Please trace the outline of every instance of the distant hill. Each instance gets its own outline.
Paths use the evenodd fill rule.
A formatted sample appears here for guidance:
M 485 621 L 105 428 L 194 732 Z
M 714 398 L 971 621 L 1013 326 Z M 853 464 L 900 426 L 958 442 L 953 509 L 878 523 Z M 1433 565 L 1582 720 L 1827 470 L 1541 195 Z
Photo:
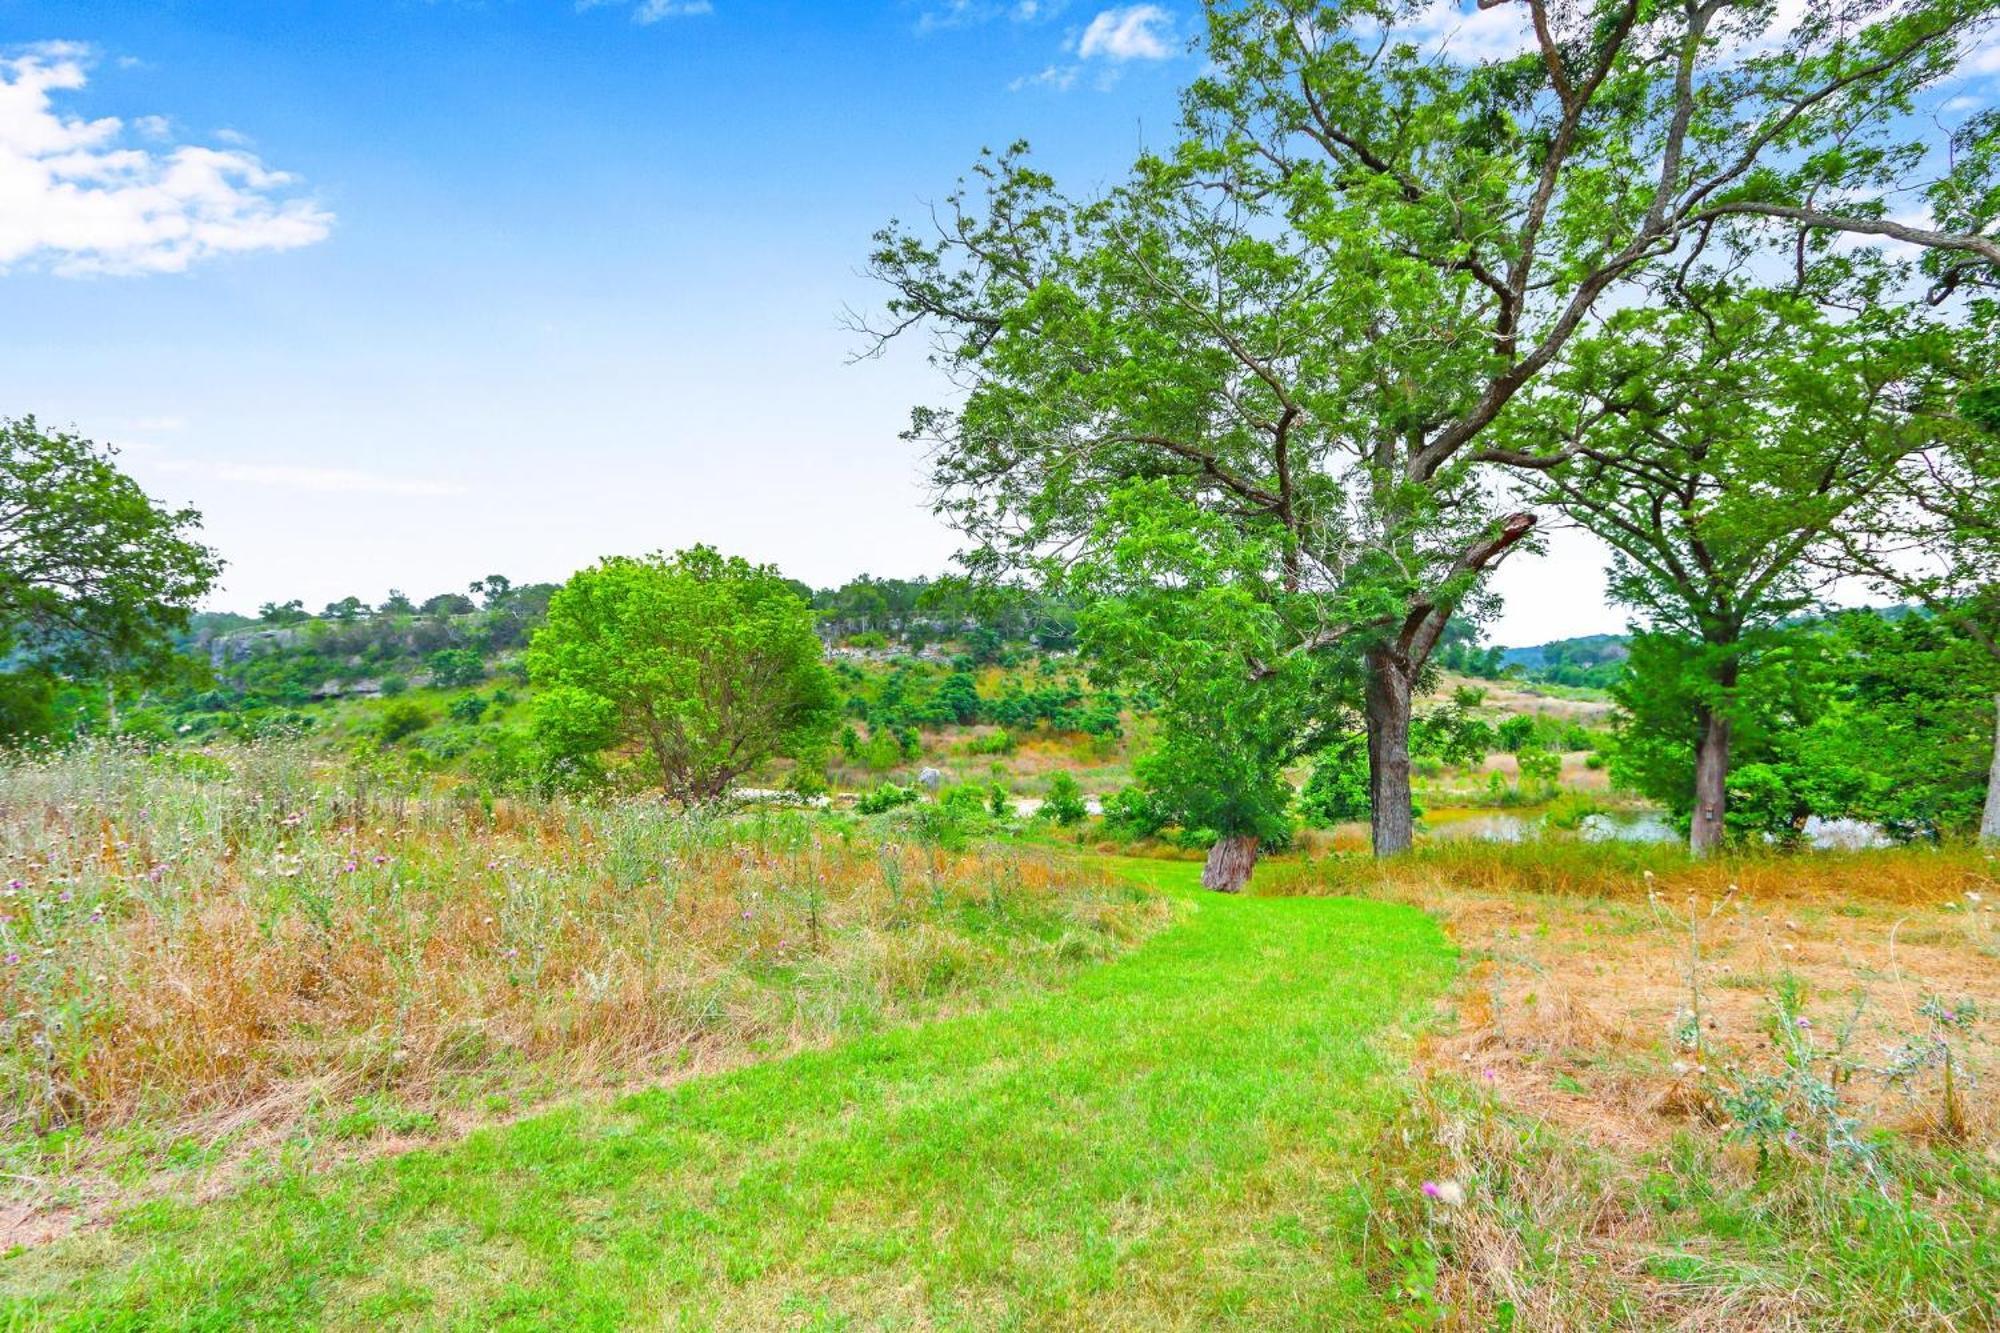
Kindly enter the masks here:
M 1533 646 L 1502 648 L 1501 664 L 1518 666 L 1526 670 L 1533 670 L 1559 663 L 1593 664 L 1623 662 L 1629 655 L 1629 637 L 1623 635 L 1597 634 L 1553 641 Z
M 1616 680 L 1630 654 L 1630 639 L 1623 635 L 1599 634 L 1554 641 L 1534 646 L 1506 648 L 1499 654 L 1502 667 L 1514 667 L 1526 679 L 1556 684 L 1605 688 Z

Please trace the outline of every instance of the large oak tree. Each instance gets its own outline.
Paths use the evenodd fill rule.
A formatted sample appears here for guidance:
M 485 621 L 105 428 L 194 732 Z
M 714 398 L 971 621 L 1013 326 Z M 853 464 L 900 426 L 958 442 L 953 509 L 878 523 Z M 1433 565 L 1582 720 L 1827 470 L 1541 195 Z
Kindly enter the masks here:
M 924 232 L 893 225 L 882 234 L 871 267 L 893 290 L 878 337 L 926 327 L 962 398 L 917 412 L 911 434 L 931 444 L 940 508 L 977 540 L 979 561 L 1056 573 L 1089 548 L 1108 497 L 1135 478 L 1157 480 L 1265 544 L 1272 601 L 1287 603 L 1288 652 L 1364 658 L 1375 849 L 1388 854 L 1411 843 L 1408 738 L 1413 690 L 1446 625 L 1500 560 L 1532 539 L 1535 516 L 1498 505 L 1494 471 L 1538 462 L 1487 441 L 1492 422 L 1607 307 L 1644 300 L 1705 245 L 1790 246 L 1804 228 L 1886 236 L 1984 259 L 2000 254 L 1989 238 L 1896 221 L 1882 202 L 1925 170 L 1926 148 L 1900 113 L 1950 72 L 1994 0 L 1813 4 L 1786 29 L 1772 4 L 1519 1 L 1520 55 L 1463 62 L 1438 53 L 1421 5 L 1211 0 L 1205 50 L 1212 71 L 1188 91 L 1183 136 L 1098 199 L 1072 200 L 1018 150 L 981 162 L 975 188 L 954 194 Z

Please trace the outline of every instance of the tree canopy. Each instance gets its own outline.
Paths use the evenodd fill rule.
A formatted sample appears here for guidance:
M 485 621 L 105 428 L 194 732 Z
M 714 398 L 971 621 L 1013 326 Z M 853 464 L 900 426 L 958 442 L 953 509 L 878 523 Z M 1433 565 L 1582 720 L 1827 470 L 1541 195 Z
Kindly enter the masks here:
M 196 538 L 201 518 L 194 509 L 162 507 L 116 465 L 114 451 L 70 432 L 45 430 L 31 417 L 0 419 L 0 647 L 56 667 L 87 668 L 104 674 L 141 675 L 170 660 L 172 638 L 221 573 L 221 559 Z
M 1991 10 L 1987 0 L 1811 6 L 1798 18 L 1729 3 L 1521 5 L 1522 54 L 1462 62 L 1430 49 L 1418 6 L 1211 1 L 1205 50 L 1212 70 L 1187 93 L 1182 136 L 1094 200 L 1067 196 L 1017 148 L 983 160 L 926 234 L 892 225 L 880 235 L 871 268 L 892 289 L 879 338 L 928 328 L 938 361 L 966 391 L 955 406 L 918 408 L 910 434 L 932 446 L 939 509 L 976 538 L 983 568 L 1032 568 L 1052 577 L 1090 548 L 1112 495 L 1133 479 L 1155 480 L 1262 544 L 1273 589 L 1313 599 L 1287 622 L 1286 653 L 1359 655 L 1365 661 L 1376 850 L 1408 846 L 1410 695 L 1452 616 L 1466 611 L 1494 564 L 1533 539 L 1534 514 L 1509 508 L 1491 470 L 1540 464 L 1488 438 L 1496 418 L 1617 298 L 1640 303 L 1708 249 L 1824 248 L 1835 231 L 1887 236 L 1977 257 L 2000 254 L 1989 239 L 1894 221 L 1883 200 L 1916 180 L 1933 145 L 1907 137 L 1912 99 L 1945 76 Z
M 574 575 L 550 600 L 547 623 L 533 636 L 526 660 L 531 677 L 544 690 L 537 703 L 543 742 L 584 760 L 615 746 L 635 746 L 665 796 L 690 805 L 726 798 L 733 784 L 776 755 L 818 757 L 837 721 L 837 702 L 808 605 L 776 570 L 697 546 L 668 557 L 609 558 Z

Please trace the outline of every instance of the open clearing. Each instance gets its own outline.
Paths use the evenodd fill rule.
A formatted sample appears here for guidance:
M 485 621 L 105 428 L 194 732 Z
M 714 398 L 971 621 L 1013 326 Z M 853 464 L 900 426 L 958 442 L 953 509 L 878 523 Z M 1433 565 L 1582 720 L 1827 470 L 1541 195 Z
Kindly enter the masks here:
M 1408 906 L 1341 899 L 1227 899 L 1193 894 L 1194 864 L 1111 862 L 1118 871 L 1159 884 L 1179 901 L 1182 919 L 1134 952 L 1047 996 L 633 1096 L 608 1107 L 578 1106 L 480 1132 L 456 1145 L 280 1180 L 209 1205 L 146 1204 L 113 1227 L 13 1257 L 6 1276 L 8 1324 L 139 1328 L 269 1325 L 503 1327 L 1327 1327 L 1381 1320 L 1387 1293 L 1366 1277 L 1369 1193 L 1354 1173 L 1397 1110 L 1405 1025 L 1426 1011 L 1452 974 L 1453 956 L 1437 923 Z

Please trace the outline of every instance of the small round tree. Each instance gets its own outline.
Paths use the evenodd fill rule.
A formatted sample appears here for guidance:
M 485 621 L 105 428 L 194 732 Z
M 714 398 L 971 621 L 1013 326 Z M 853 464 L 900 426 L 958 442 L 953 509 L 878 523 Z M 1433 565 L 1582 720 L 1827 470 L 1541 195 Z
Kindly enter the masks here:
M 604 748 L 630 749 L 645 757 L 666 797 L 688 805 L 725 797 L 735 782 L 774 756 L 820 752 L 837 722 L 837 701 L 808 605 L 776 570 L 698 546 L 669 557 L 610 558 L 573 576 L 551 599 L 547 623 L 534 637 L 526 658 L 530 677 L 546 691 L 541 706 L 572 718 L 591 716 L 594 725 L 546 728 L 544 734 L 569 736 L 583 753 L 561 757 L 592 760 Z

